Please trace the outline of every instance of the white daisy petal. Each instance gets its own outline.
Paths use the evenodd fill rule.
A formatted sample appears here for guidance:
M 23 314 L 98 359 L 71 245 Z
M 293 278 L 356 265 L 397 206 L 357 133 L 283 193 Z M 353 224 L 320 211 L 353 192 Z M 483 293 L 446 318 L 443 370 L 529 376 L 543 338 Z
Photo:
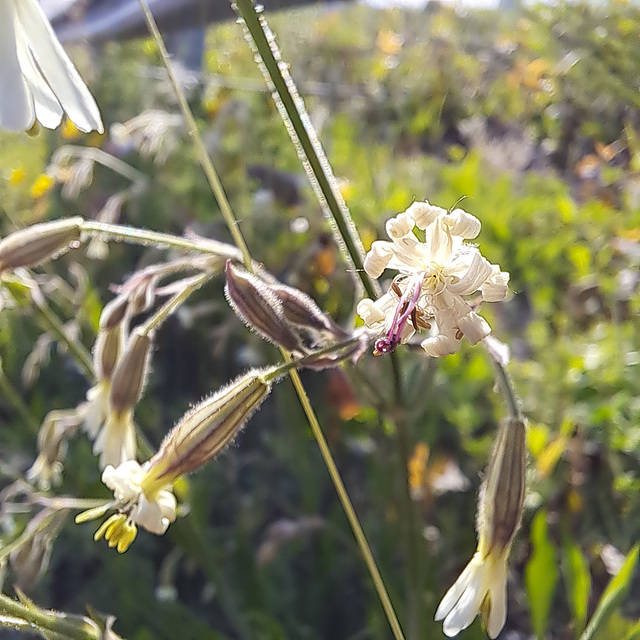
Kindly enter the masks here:
M 62 107 L 79 130 L 86 132 L 93 130 L 103 132 L 103 127 L 97 105 L 73 64 L 58 41 L 42 9 L 36 0 L 10 0 L 17 26 L 23 31 L 16 36 L 24 38 L 43 76 Z M 20 65 L 27 64 L 20 59 Z M 53 112 L 47 112 L 49 116 Z
M 15 11 L 14 0 L 2 0 L 0 4 L 0 127 L 12 131 L 19 131 L 31 128 L 35 121 L 35 114 L 32 97 L 22 73 L 18 57 L 15 27 Z

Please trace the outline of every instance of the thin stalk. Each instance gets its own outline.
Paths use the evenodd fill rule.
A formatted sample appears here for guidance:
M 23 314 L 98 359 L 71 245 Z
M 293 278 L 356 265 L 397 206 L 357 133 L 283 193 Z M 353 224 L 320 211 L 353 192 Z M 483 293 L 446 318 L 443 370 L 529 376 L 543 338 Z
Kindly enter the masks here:
M 196 291 L 206 282 L 212 278 L 213 273 L 205 273 L 192 279 L 190 283 L 184 287 L 184 289 L 174 296 L 166 303 L 152 316 L 144 323 L 140 329 L 141 332 L 146 335 L 153 331 L 180 307 L 188 298 L 192 294 Z
M 3 369 L 0 367 L 0 392 L 8 401 L 33 433 L 37 434 L 40 428 L 40 424 L 34 417 L 19 393 L 6 375 Z
M 193 240 L 179 236 L 121 225 L 85 220 L 82 225 L 82 231 L 89 235 L 102 237 L 106 239 L 113 239 L 145 245 L 152 245 L 225 257 L 238 260 L 242 258 L 241 252 L 231 245 L 206 238 L 201 241 Z
M 50 332 L 60 343 L 64 344 L 68 351 L 74 358 L 77 364 L 81 367 L 88 378 L 94 379 L 93 362 L 90 352 L 79 342 L 72 340 L 68 337 L 60 320 L 50 308 L 46 304 L 36 304 L 35 307 L 37 309 L 40 319 L 46 330 Z
M 146 0 L 138 0 L 145 15 L 147 24 L 159 50 L 171 84 L 176 95 L 180 109 L 187 123 L 190 136 L 195 148 L 201 165 L 227 225 L 235 243 L 242 253 L 244 262 L 247 269 L 252 270 L 252 261 L 249 251 L 227 199 L 223 188 L 197 127 L 197 124 L 173 68 L 165 45 L 154 18 Z
M 379 286 L 365 272 L 363 263 L 364 249 L 344 199 L 341 194 L 327 158 L 295 84 L 288 69 L 288 64 L 283 61 L 274 36 L 264 17 L 251 0 L 232 0 L 232 6 L 243 21 L 250 38 L 250 43 L 261 60 L 260 68 L 282 118 L 325 215 L 329 222 L 337 244 L 352 268 L 357 274 L 367 294 L 374 299 L 380 296 Z
M 328 445 L 297 371 L 293 370 L 290 375 L 295 388 L 318 445 L 325 464 L 328 470 L 363 557 L 396 640 L 404 640 L 403 632 L 388 594 L 365 535 L 342 480 Z
M 71 640 L 99 640 L 101 633 L 97 625 L 85 620 L 74 622 L 64 619 L 54 612 L 39 609 L 8 597 L 0 593 L 0 615 L 7 615 L 16 619 L 26 621 L 37 630 L 41 629 L 49 631 Z M 81 628 L 81 623 L 87 628 Z
M 496 379 L 501 390 L 501 392 L 507 406 L 508 411 L 511 417 L 518 419 L 522 419 L 522 415 L 514 388 L 505 367 L 499 362 L 493 359 L 493 362 L 496 374 Z
M 292 369 L 289 373 L 303 408 L 312 428 L 331 478 L 342 503 L 364 559 L 375 585 L 396 640 L 404 640 L 401 628 L 363 531 L 349 499 L 338 470 L 302 383 L 296 371 Z M 254 272 L 252 259 L 214 167 L 208 155 L 183 91 L 178 82 L 174 72 L 165 46 L 146 0 L 139 0 L 149 28 L 161 54 L 162 59 L 190 130 L 199 158 L 235 243 L 242 252 L 245 266 L 250 272 Z M 372 294 L 376 297 L 377 291 L 371 282 Z M 290 359 L 290 355 L 283 351 L 283 357 Z M 361 265 L 361 260 L 358 253 L 358 259 Z

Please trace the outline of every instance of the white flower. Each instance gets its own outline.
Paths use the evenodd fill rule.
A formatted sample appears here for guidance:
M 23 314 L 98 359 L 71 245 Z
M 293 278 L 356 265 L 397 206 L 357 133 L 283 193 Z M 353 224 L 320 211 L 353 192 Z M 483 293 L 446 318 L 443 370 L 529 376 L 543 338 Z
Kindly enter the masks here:
M 506 598 L 507 564 L 508 550 L 499 555 L 491 554 L 483 557 L 480 551 L 476 553 L 456 582 L 445 595 L 435 614 L 435 621 L 444 620 L 443 631 L 449 637 L 453 637 L 471 624 L 478 613 L 483 612 L 489 637 L 495 639 L 505 625 L 507 607 Z
M 37 0 L 0 0 L 0 127 L 14 131 L 29 130 L 37 120 L 46 128 L 57 128 L 65 112 L 79 130 L 86 132 L 93 130 L 104 131 L 97 105 L 76 69 L 63 49 Z
M 99 456 L 99 467 L 104 470 L 109 465 L 116 466 L 135 457 L 136 450 L 135 427 L 133 421 L 132 411 L 116 412 L 109 408 L 107 416 L 94 442 L 93 449 L 94 453 Z M 87 423 L 87 428 L 91 428 Z
M 520 417 L 504 419 L 497 434 L 496 442 L 480 494 L 477 522 L 478 534 L 478 549 L 458 579 L 445 595 L 435 614 L 435 621 L 444 620 L 442 631 L 451 638 L 469 626 L 477 615 L 481 614 L 490 638 L 495 639 L 505 625 L 507 609 L 507 563 L 512 543 L 520 522 L 525 495 L 525 423 Z
M 415 202 L 408 210 L 387 221 L 386 229 L 391 241 L 375 241 L 365 259 L 364 268 L 370 276 L 378 279 L 386 268 L 400 271 L 389 292 L 376 301 L 366 299 L 360 302 L 357 310 L 368 328 L 386 334 L 376 342 L 376 353 L 391 352 L 399 343 L 407 341 L 417 330 L 431 328 L 431 319 L 437 324 L 437 332 L 423 341 L 422 346 L 429 355 L 438 357 L 457 352 L 463 335 L 473 345 L 487 337 L 491 330 L 486 321 L 475 312 L 464 297 L 480 292 L 483 300 L 493 302 L 501 300 L 506 296 L 509 275 L 487 261 L 475 246 L 464 243 L 480 234 L 480 220 L 460 209 L 450 212 L 426 202 Z M 415 227 L 425 232 L 425 240 L 421 243 L 414 231 Z
M 124 504 L 123 510 L 130 520 L 134 523 L 157 535 L 161 535 L 165 533 L 168 527 L 176 518 L 176 499 L 170 488 L 165 488 L 158 491 L 153 495 L 146 495 L 142 489 L 142 485 L 149 463 L 142 465 L 132 459 L 121 464 L 116 468 L 107 465 L 102 474 L 102 480 L 109 488 L 113 490 L 115 499 Z

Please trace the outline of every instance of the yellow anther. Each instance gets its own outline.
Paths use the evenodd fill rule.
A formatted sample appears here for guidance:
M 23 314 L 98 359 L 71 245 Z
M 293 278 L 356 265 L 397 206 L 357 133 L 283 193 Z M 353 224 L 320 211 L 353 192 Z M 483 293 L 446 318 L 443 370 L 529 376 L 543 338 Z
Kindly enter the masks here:
M 123 514 L 114 514 L 105 521 L 96 532 L 94 535 L 94 540 L 97 541 L 106 536 L 108 540 L 112 532 L 113 527 L 120 523 L 124 522 L 126 520 L 126 516 Z

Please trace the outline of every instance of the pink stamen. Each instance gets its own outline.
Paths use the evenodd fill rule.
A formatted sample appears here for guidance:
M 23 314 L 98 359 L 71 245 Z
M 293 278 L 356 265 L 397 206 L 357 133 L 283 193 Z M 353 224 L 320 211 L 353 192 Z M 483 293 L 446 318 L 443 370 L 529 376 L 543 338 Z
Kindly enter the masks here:
M 394 317 L 387 335 L 377 340 L 374 346 L 376 352 L 380 354 L 390 353 L 400 344 L 403 329 L 417 304 L 421 294 L 424 274 L 421 275 L 413 278 L 406 288 L 395 310 Z M 400 310 L 405 307 L 404 311 L 400 314 Z

